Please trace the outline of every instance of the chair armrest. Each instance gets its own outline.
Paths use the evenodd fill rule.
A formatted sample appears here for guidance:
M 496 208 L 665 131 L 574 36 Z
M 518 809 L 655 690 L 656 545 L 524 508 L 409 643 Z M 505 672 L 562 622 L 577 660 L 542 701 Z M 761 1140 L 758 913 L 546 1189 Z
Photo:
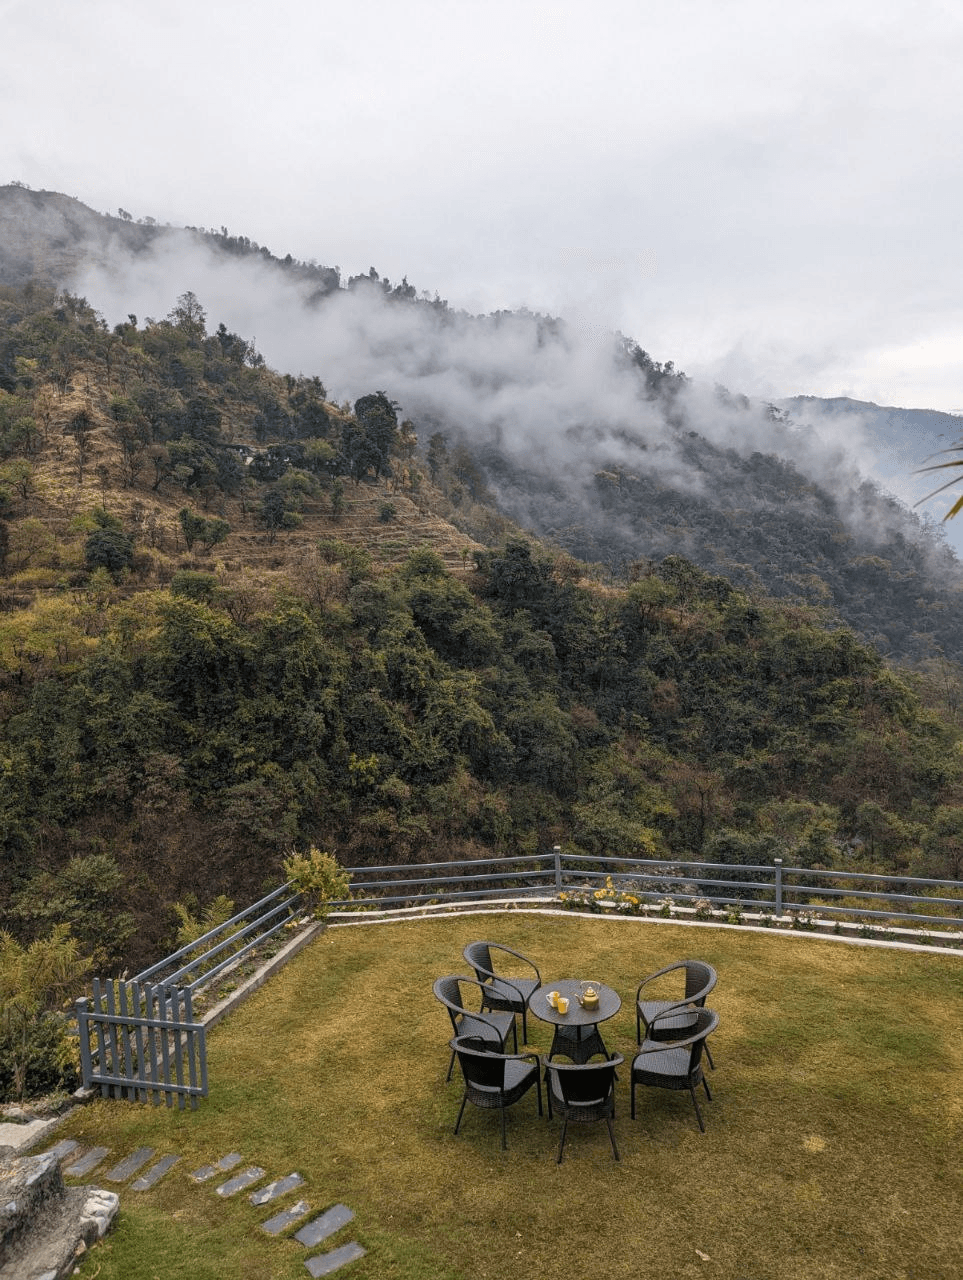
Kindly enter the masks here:
M 505 946 L 501 944 L 489 943 L 489 947 L 499 950 L 511 955 L 529 966 L 535 974 L 537 980 L 541 985 L 541 978 L 540 973 L 536 965 L 527 957 L 509 947 Z M 492 975 L 499 977 L 501 981 L 508 981 L 498 975 Z
M 675 962 L 662 969 L 645 977 L 639 985 L 636 995 L 636 1002 L 639 1003 L 639 998 L 643 988 L 649 983 L 660 977 L 684 967 L 684 962 Z
M 660 1052 L 686 1047 L 701 1038 L 706 1038 L 706 1031 L 677 1040 L 668 1040 L 652 1042 L 647 1040 L 640 1047 L 637 1056 L 644 1054 Z
M 653 1017 L 649 1020 L 646 1020 L 639 1009 L 639 1014 L 647 1028 L 654 1026 L 663 1019 L 672 1017 L 681 1011 L 696 1007 L 686 1000 L 682 1000 L 672 1004 L 661 1010 Z

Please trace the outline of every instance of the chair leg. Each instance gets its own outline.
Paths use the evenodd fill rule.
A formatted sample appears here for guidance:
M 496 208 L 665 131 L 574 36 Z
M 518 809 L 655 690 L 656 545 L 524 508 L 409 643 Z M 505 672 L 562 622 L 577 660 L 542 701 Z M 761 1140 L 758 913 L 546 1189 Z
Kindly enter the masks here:
M 606 1121 L 613 1150 L 616 1161 L 620 1161 L 620 1157 L 616 1142 L 611 1118 L 606 1117 Z
M 526 1007 L 523 1003 L 522 1010 L 523 1043 L 528 1044 L 527 1029 L 527 1012 Z
M 467 1100 L 467 1091 L 463 1097 L 453 1133 L 457 1135 L 463 1115 Z
M 450 1082 L 452 1077 L 453 1069 L 455 1058 L 455 1051 L 452 1050 L 446 1077 L 446 1083 Z
M 710 1068 L 714 1070 L 715 1068 L 710 1049 L 709 1047 L 707 1039 L 704 1043 L 704 1049 Z
M 518 1050 L 517 1029 L 517 1025 L 513 1016 L 512 1029 L 514 1050 L 517 1054 Z
M 712 1101 L 712 1097 L 707 1081 L 703 1075 L 702 1081 L 708 1100 Z
M 705 1133 L 705 1128 L 694 1089 L 690 1084 L 690 1093 L 696 1113 L 701 1132 Z
M 561 1164 L 563 1150 L 566 1136 L 568 1117 L 564 1117 L 559 1147 L 556 1162 Z
M 543 1116 L 543 1106 L 542 1099 L 541 1082 L 537 1074 L 536 1076 L 536 1082 L 538 1106 L 538 1112 L 539 1116 Z

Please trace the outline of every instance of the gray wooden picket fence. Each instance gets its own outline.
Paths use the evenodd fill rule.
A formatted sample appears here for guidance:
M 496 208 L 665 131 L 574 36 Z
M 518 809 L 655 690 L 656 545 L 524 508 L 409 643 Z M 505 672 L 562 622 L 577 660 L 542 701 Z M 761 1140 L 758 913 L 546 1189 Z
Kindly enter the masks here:
M 94 979 L 91 997 L 75 1001 L 79 1037 L 83 1089 L 99 1089 L 102 1096 L 161 1104 L 197 1107 L 198 1098 L 208 1096 L 205 1024 L 194 1015 L 194 994 L 243 960 L 291 923 L 300 912 L 301 896 L 290 884 L 286 884 L 131 979 Z
M 83 1087 L 100 1087 L 101 1096 L 172 1105 L 175 1098 L 182 1111 L 188 1098 L 195 1109 L 198 1098 L 208 1095 L 205 1028 L 193 1018 L 191 990 L 124 979 L 93 980 L 93 996 L 76 1001 Z

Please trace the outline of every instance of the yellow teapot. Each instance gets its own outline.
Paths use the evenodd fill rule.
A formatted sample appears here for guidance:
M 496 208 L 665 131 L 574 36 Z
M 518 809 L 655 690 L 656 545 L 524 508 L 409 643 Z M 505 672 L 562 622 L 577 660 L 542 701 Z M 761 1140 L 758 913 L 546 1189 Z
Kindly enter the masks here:
M 580 984 L 580 990 L 578 998 L 580 1005 L 584 1008 L 590 1010 L 597 1009 L 599 1005 L 599 992 L 597 984 L 590 982 L 584 982 Z

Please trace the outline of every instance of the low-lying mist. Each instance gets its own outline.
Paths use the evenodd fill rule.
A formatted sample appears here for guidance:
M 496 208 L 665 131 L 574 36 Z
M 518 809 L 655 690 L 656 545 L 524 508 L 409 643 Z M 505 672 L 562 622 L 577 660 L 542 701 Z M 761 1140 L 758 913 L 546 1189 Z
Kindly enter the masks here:
M 72 283 L 113 325 L 134 312 L 141 320 L 164 317 L 179 294 L 192 289 L 206 309 L 210 329 L 221 323 L 253 340 L 271 368 L 321 377 L 332 399 L 351 401 L 376 389 L 386 392 L 415 423 L 424 444 L 433 430 L 469 440 L 477 448 L 493 448 L 523 470 L 562 481 L 571 503 L 598 506 L 593 478 L 602 468 L 657 479 L 660 484 L 711 502 L 715 485 L 712 471 L 695 464 L 686 443 L 694 432 L 722 456 L 776 455 L 835 498 L 840 518 L 869 539 L 891 535 L 895 523 L 901 536 L 931 549 L 941 539 L 911 511 L 889 501 L 877 510 L 856 496 L 864 480 L 894 480 L 892 467 L 877 455 L 861 415 L 823 417 L 811 406 L 803 426 L 767 405 L 687 380 L 672 379 L 672 396 L 652 396 L 622 337 L 568 319 L 560 320 L 515 310 L 476 317 L 430 299 L 389 296 L 377 278 L 312 299 L 310 284 L 288 276 L 271 257 L 235 257 L 213 249 L 211 241 L 181 230 L 157 236 L 150 250 L 132 256 L 119 243 L 103 265 L 88 265 Z M 506 490 L 498 495 L 516 518 L 532 521 L 533 509 Z M 747 488 L 741 506 L 767 502 Z

